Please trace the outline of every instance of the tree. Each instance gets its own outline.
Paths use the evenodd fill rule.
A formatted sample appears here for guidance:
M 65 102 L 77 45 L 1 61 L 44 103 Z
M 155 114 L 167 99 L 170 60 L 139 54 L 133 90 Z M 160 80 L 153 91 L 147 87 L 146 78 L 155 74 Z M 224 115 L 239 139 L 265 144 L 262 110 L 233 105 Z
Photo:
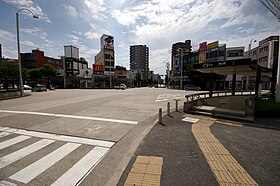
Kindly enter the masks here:
M 48 64 L 44 64 L 39 70 L 42 76 L 42 77 L 47 78 L 47 86 L 51 85 L 50 84 L 50 79 L 51 77 L 55 77 L 57 72 L 56 71 L 54 67 L 52 65 Z
M 30 69 L 28 72 L 28 73 L 30 80 L 36 81 L 37 83 L 37 80 L 42 78 L 42 76 L 40 70 L 37 68 L 33 69 Z
M 0 61 L 0 76 L 13 76 L 15 77 L 19 75 L 19 66 L 17 64 L 13 63 L 3 60 L 2 61 L 1 63 Z

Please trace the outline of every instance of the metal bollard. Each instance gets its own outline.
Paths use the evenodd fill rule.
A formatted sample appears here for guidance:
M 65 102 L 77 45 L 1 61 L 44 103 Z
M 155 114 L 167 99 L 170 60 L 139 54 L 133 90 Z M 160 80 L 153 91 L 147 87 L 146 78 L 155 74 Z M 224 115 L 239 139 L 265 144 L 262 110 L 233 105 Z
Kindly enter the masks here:
M 162 124 L 162 108 L 159 108 L 159 124 Z
M 178 109 L 178 101 L 180 101 L 176 99 L 175 102 L 176 100 L 176 112 L 180 111 Z
M 167 102 L 167 115 L 170 116 L 170 102 Z

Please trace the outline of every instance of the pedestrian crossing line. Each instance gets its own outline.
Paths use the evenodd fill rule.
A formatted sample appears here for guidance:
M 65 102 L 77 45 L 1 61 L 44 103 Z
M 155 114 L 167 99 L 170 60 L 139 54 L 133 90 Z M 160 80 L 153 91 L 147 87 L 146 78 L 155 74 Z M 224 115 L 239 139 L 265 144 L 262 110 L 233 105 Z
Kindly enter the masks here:
M 59 148 L 42 158 L 35 162 L 18 172 L 9 177 L 10 179 L 18 181 L 26 184 L 53 165 L 79 147 L 81 144 L 72 143 L 68 143 Z
M 70 136 L 55 134 L 39 132 L 34 131 L 30 131 L 22 129 L 11 128 L 7 127 L 0 127 L 0 131 L 13 133 L 23 135 L 35 137 L 51 139 L 61 141 L 65 141 L 69 142 L 78 143 L 89 145 L 99 146 L 103 147 L 107 147 L 109 148 L 111 147 L 116 143 L 108 141 L 91 139 L 78 137 Z M 0 144 L 0 151 L 1 149 L 1 142 Z
M 0 150 L 10 146 L 26 140 L 32 137 L 28 136 L 21 135 L 19 136 L 18 136 L 14 138 L 10 139 L 0 143 Z
M 41 140 L 26 147 L 0 158 L 0 169 L 15 162 L 20 159 L 26 156 L 31 154 L 32 153 L 41 149 L 54 142 L 54 140 L 44 139 Z
M 0 182 L 0 186 L 18 186 L 16 184 L 3 180 L 1 181 Z
M 77 185 L 80 180 L 95 167 L 100 160 L 105 156 L 109 149 L 108 148 L 100 147 L 95 147 L 89 152 L 80 160 L 74 165 L 65 173 L 52 184 L 52 186 L 66 186 Z
M 3 137 L 10 135 L 12 133 L 6 132 L 0 132 L 0 138 Z

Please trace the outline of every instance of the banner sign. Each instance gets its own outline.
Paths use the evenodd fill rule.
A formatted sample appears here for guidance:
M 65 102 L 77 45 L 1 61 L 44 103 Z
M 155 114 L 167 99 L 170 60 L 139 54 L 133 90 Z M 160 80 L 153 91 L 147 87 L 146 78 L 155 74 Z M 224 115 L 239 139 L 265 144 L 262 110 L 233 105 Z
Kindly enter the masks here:
M 218 41 L 216 41 L 211 43 L 210 42 L 207 46 L 207 49 L 213 49 L 218 47 Z
M 207 50 L 207 42 L 203 42 L 199 44 L 199 52 L 201 52 Z
M 98 75 L 103 75 L 104 73 L 104 65 L 94 64 L 93 65 L 93 74 Z
M 248 65 L 252 63 L 250 58 L 247 58 L 243 59 L 231 60 L 218 62 L 204 63 L 193 64 L 193 68 L 196 69 L 205 68 L 222 67 L 226 67 L 241 65 Z

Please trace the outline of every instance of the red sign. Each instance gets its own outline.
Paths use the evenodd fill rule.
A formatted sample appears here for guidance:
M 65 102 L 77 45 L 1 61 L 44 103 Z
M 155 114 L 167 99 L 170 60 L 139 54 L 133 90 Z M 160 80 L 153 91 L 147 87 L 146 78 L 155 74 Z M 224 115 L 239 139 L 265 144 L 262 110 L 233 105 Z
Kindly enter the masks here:
M 199 52 L 201 52 L 207 50 L 207 42 L 203 42 L 199 44 Z
M 93 65 L 93 70 L 94 74 L 104 74 L 104 65 L 94 64 Z

